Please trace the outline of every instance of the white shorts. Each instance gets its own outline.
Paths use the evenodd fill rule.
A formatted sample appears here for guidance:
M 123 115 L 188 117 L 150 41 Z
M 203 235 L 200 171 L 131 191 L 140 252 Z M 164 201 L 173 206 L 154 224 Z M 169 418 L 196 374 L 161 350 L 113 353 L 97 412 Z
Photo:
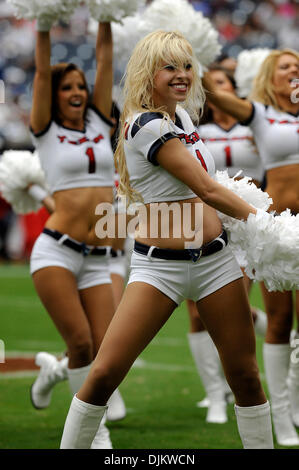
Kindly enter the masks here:
M 121 253 L 118 253 L 118 256 L 114 257 L 110 256 L 108 264 L 109 264 L 109 270 L 110 274 L 116 274 L 124 278 L 126 277 L 127 269 L 127 265 L 125 252 Z
M 222 250 L 208 256 L 201 257 L 199 261 L 195 263 L 193 261 L 169 260 L 153 258 L 133 251 L 131 262 L 131 270 L 128 284 L 137 281 L 147 283 L 155 287 L 169 297 L 178 305 L 186 299 L 197 301 L 209 295 L 229 283 L 244 276 L 229 246 L 225 246 Z
M 77 280 L 78 291 L 79 290 L 98 285 L 111 283 L 109 268 L 108 262 L 109 262 L 110 252 L 105 256 L 91 255 L 85 256 L 64 245 L 59 243 L 47 234 L 41 233 L 35 243 L 31 254 L 30 263 L 30 273 L 32 274 L 40 269 L 52 266 L 56 266 L 64 268 L 72 272 Z

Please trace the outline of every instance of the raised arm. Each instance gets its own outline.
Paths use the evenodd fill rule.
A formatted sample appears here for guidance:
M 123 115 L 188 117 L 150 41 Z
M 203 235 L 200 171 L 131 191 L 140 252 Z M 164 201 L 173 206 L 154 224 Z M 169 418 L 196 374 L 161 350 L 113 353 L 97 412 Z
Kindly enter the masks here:
M 241 99 L 234 94 L 226 91 L 221 90 L 215 86 L 208 72 L 207 71 L 204 75 L 202 82 L 204 87 L 206 91 L 206 95 L 208 100 L 220 109 L 226 113 L 234 117 L 241 122 L 245 121 L 251 117 L 252 111 L 252 105 L 250 101 L 246 99 Z
M 50 58 L 51 54 L 50 33 L 48 32 L 42 32 L 38 31 L 37 33 L 35 53 L 35 66 L 36 68 L 33 85 L 33 100 L 30 118 L 30 124 L 34 132 L 37 133 L 43 131 L 50 121 L 51 117 L 52 91 L 51 93 L 51 73 Z
M 105 117 L 110 118 L 111 113 L 112 101 L 113 71 L 113 48 L 111 27 L 110 23 L 99 23 L 96 47 L 96 56 L 97 66 L 95 84 L 93 94 L 93 103 Z
M 193 157 L 178 139 L 171 139 L 161 146 L 157 154 L 157 160 L 161 166 L 178 179 L 182 181 L 196 194 L 200 197 L 203 202 L 225 214 L 234 218 L 246 220 L 250 213 L 256 213 L 256 209 L 234 193 L 215 181 L 203 168 L 199 162 Z

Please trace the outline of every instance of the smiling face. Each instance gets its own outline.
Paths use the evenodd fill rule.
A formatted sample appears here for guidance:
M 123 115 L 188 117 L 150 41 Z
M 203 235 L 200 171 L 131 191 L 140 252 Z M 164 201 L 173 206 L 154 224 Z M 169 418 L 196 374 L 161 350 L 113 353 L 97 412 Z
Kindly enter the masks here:
M 63 125 L 67 127 L 78 126 L 84 125 L 84 116 L 86 105 L 87 105 L 88 95 L 85 82 L 81 74 L 78 70 L 71 70 L 64 75 L 59 85 L 57 95 L 58 110 L 59 117 Z
M 273 82 L 274 88 L 276 94 L 285 97 L 290 97 L 295 88 L 294 85 L 296 79 L 299 79 L 299 61 L 294 55 L 288 54 L 282 54 L 277 60 L 276 65 L 274 71 L 272 82 Z
M 164 106 L 167 110 L 173 119 L 177 102 L 185 101 L 192 85 L 193 77 L 192 65 L 189 63 L 179 67 L 172 64 L 163 63 L 156 73 L 154 79 L 153 100 L 156 106 Z

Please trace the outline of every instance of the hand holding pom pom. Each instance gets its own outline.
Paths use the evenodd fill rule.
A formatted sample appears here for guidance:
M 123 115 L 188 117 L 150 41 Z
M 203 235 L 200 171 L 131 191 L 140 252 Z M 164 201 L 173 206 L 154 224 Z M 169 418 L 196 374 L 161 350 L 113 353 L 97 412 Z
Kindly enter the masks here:
M 48 192 L 47 189 L 44 174 L 41 168 L 38 156 L 28 151 L 15 151 L 11 150 L 3 153 L 0 162 L 0 186 L 3 197 L 11 204 L 15 212 L 19 214 L 24 214 L 38 210 L 41 206 L 41 200 L 30 194 L 29 185 L 34 184 L 40 187 L 39 196 L 41 196 L 41 191 L 46 196 Z
M 92 18 L 98 21 L 105 22 L 121 22 L 123 18 L 133 15 L 137 11 L 138 7 L 142 6 L 144 4 L 144 0 L 86 0 L 90 10 Z
M 245 268 L 246 274 L 252 279 L 263 281 L 269 291 L 281 291 L 299 288 L 299 215 L 293 216 L 289 209 L 277 215 L 267 212 L 272 202 L 267 193 L 262 191 L 253 184 L 249 182 L 249 178 L 244 178 L 238 181 L 228 177 L 227 172 L 216 172 L 217 181 L 222 184 L 252 205 L 257 208 L 257 213 L 249 215 L 247 221 L 234 219 L 221 213 L 219 215 L 224 227 L 228 231 L 231 247 L 238 259 L 242 259 L 242 264 Z
M 17 18 L 23 18 L 29 20 L 37 19 L 37 29 L 40 31 L 49 31 L 53 23 L 58 20 L 62 20 L 68 22 L 70 17 L 73 13 L 79 4 L 81 0 L 7 0 L 15 7 Z

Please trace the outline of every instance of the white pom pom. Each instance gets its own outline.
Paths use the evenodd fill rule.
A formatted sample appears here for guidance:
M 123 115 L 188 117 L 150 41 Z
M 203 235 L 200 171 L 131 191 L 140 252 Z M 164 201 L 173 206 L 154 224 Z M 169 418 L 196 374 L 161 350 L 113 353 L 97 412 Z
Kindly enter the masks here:
M 233 177 L 229 177 L 227 170 L 223 171 L 216 171 L 215 180 L 237 194 L 240 197 L 245 200 L 254 207 L 267 211 L 273 202 L 268 193 L 263 191 L 259 188 L 253 183 L 251 178 L 246 176 L 238 180 L 235 178 L 240 175 L 238 174 Z M 223 218 L 229 217 L 222 214 Z
M 215 179 L 229 189 L 258 209 L 256 215 L 250 214 L 246 222 L 232 218 L 219 212 L 218 214 L 229 236 L 230 245 L 241 266 L 245 267 L 245 271 L 250 278 L 259 281 L 263 281 L 269 291 L 281 291 L 299 288 L 299 215 L 293 216 L 288 209 L 276 217 L 265 211 L 270 207 L 272 200 L 267 193 L 260 190 L 246 177 L 238 181 L 233 178 L 228 177 L 227 171 L 221 172 L 217 171 Z
M 142 13 L 136 12 L 133 16 L 125 18 L 121 24 L 113 24 L 112 26 L 114 41 L 114 53 L 118 63 L 126 65 L 137 42 L 146 35 L 158 29 L 169 31 L 173 30 L 180 31 L 192 45 L 195 54 L 202 67 L 206 67 L 215 60 L 220 53 L 222 47 L 218 41 L 218 33 L 207 18 L 204 18 L 201 12 L 195 11 L 191 4 L 184 0 L 154 0 Z
M 80 0 L 8 0 L 9 3 L 12 4 L 16 11 L 16 16 L 19 18 L 23 18 L 28 20 L 39 19 L 43 19 L 43 21 L 47 21 L 50 23 L 60 19 L 68 23 L 70 17 L 80 3 Z
M 247 260 L 246 273 L 258 281 L 263 281 L 269 291 L 279 291 L 299 289 L 299 214 L 295 216 L 288 209 L 278 216 L 274 216 L 270 214 L 259 211 L 255 216 L 251 214 L 246 223 L 246 239 L 243 240 L 243 248 L 246 249 L 246 258 Z
M 133 15 L 139 7 L 144 5 L 144 0 L 85 0 L 88 5 L 91 15 L 95 20 L 105 22 L 121 22 L 123 18 Z
M 253 81 L 259 71 L 260 66 L 272 50 L 265 48 L 255 48 L 250 50 L 243 50 L 238 56 L 237 61 L 237 65 L 235 73 L 235 77 L 237 86 L 237 92 L 240 97 L 244 98 L 248 96 L 252 90 Z
M 146 34 L 158 29 L 167 30 L 167 31 L 176 30 L 180 31 L 192 45 L 195 54 L 198 60 L 204 68 L 214 61 L 221 51 L 221 46 L 218 40 L 218 33 L 212 25 L 209 19 L 205 18 L 201 12 L 195 10 L 191 4 L 186 0 L 154 0 L 147 9 L 144 14 L 142 20 L 141 28 Z
M 35 183 L 47 190 L 44 174 L 41 168 L 39 159 L 37 153 L 32 154 L 30 151 L 18 151 L 10 150 L 4 152 L 0 159 L 0 189 L 3 196 L 12 206 L 15 212 L 19 214 L 23 214 L 38 210 L 41 206 L 41 203 L 37 201 L 28 194 L 27 188 L 30 183 Z
M 139 13 L 137 13 L 133 16 L 129 17 L 123 19 L 122 24 L 112 23 L 112 29 L 114 44 L 114 53 L 115 59 L 117 63 L 117 67 L 121 70 L 125 70 L 126 66 L 131 55 L 138 41 L 144 36 L 140 29 L 141 17 Z

